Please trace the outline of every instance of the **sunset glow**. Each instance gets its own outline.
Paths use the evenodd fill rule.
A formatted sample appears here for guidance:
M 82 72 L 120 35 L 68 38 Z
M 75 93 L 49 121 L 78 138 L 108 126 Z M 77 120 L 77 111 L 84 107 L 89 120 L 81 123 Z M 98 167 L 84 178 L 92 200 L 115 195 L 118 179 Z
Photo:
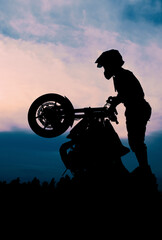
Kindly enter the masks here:
M 147 15 L 151 9 L 145 0 L 145 8 L 140 12 L 136 12 L 138 25 L 138 28 L 128 15 L 128 11 L 140 5 L 140 1 L 129 1 L 125 4 L 120 2 L 121 9 L 114 8 L 117 1 L 100 1 L 99 5 L 97 1 L 91 1 L 87 3 L 84 1 L 54 1 L 16 1 L 1 1 L 1 17 L 2 27 L 0 31 L 0 73 L 1 71 L 0 131 L 10 131 L 15 127 L 23 129 L 29 129 L 27 121 L 27 115 L 28 109 L 33 100 L 42 94 L 53 92 L 67 96 L 71 101 L 75 107 L 103 106 L 108 96 L 115 94 L 112 82 L 105 81 L 102 70 L 97 69 L 94 63 L 99 54 L 106 50 L 113 48 L 118 49 L 121 53 L 125 62 L 124 67 L 132 71 L 140 81 L 144 89 L 146 98 L 150 103 L 153 109 L 153 114 L 148 128 L 148 132 L 161 130 L 162 109 L 161 107 L 162 71 L 161 64 L 162 60 L 161 35 L 161 22 L 157 25 L 149 20 Z M 121 136 L 125 136 L 125 125 L 122 106 L 119 109 L 119 121 L 118 132 Z M 156 21 L 156 12 L 161 10 L 153 4 L 161 1 L 152 2 L 152 9 L 155 13 L 153 20 Z M 123 18 L 123 22 L 127 28 L 122 29 L 120 18 Z M 95 10 L 93 17 L 91 10 L 92 5 Z M 110 10 L 111 14 L 107 14 Z M 118 18 L 114 17 L 118 14 Z

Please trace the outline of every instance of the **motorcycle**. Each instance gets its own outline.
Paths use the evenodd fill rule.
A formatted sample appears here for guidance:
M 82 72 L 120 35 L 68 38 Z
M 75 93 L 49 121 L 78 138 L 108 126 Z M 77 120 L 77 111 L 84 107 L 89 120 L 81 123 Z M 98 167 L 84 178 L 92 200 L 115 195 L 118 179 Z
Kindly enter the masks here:
M 49 138 L 56 137 L 62 134 L 71 127 L 73 126 L 75 120 L 80 120 L 71 130 L 67 138 L 71 139 L 70 141 L 63 144 L 60 148 L 60 154 L 63 162 L 67 169 L 69 169 L 73 173 L 81 172 L 96 168 L 98 167 L 98 160 L 101 159 L 101 166 L 106 162 L 107 155 L 112 160 L 107 162 L 112 165 L 116 162 L 121 165 L 120 157 L 128 153 L 129 151 L 128 147 L 123 146 L 110 121 L 118 123 L 116 109 L 112 105 L 112 98 L 110 96 L 103 107 L 87 108 L 80 108 L 75 109 L 69 99 L 58 94 L 50 93 L 38 97 L 31 105 L 28 112 L 28 121 L 31 128 L 36 134 L 42 137 Z

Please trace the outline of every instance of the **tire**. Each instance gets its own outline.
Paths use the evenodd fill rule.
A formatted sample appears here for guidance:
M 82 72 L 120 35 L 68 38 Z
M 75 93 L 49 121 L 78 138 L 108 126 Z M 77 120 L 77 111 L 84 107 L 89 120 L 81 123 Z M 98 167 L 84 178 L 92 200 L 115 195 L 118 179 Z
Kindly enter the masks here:
M 58 94 L 53 93 L 49 93 L 41 96 L 36 99 L 32 104 L 29 109 L 28 114 L 28 122 L 31 129 L 38 135 L 42 137 L 49 138 L 55 137 L 60 135 L 66 131 L 69 127 L 73 125 L 74 119 L 74 109 L 69 99 Z

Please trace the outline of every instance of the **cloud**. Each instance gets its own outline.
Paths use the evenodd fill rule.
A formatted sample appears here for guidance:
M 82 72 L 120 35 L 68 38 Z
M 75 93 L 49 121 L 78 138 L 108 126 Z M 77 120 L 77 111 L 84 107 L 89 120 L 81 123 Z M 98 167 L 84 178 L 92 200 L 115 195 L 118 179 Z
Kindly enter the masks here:
M 58 25 L 53 23 L 47 25 L 45 24 L 40 23 L 32 14 L 28 14 L 25 19 L 15 19 L 10 22 L 10 26 L 16 33 L 21 38 L 28 39 L 34 38 L 37 40 L 41 38 L 44 39 L 53 39 L 55 36 L 58 29 Z
M 90 100 L 90 99 L 94 93 L 97 100 L 98 90 L 94 83 L 91 84 L 91 89 L 86 82 L 88 73 L 91 70 L 88 70 L 87 75 L 83 69 L 84 64 L 77 60 L 76 55 L 75 57 L 76 52 L 71 52 L 73 49 L 62 46 L 39 44 L 38 45 L 31 42 L 26 42 L 19 40 L 13 40 L 2 37 L 0 42 L 1 48 L 0 52 L 1 58 L 0 57 L 1 75 L 1 99 L 0 106 L 1 120 L 0 126 L 1 130 L 17 124 L 22 127 L 27 126 L 27 112 L 30 105 L 35 98 L 42 94 L 50 92 L 56 92 L 70 97 L 79 101 L 74 101 L 74 105 L 82 101 L 82 106 L 86 104 L 86 98 Z
M 74 0 L 59 0 L 61 1 L 54 0 L 50 1 L 52 0 L 40 0 L 42 1 L 38 1 L 36 2 L 41 2 L 40 4 L 42 9 L 48 11 L 52 9 L 53 8 L 57 7 L 61 7 L 70 5 L 74 3 Z
M 152 41 L 152 40 L 158 42 L 159 45 L 161 45 L 162 30 L 161 19 L 162 21 L 161 15 L 162 16 L 161 0 L 152 1 L 146 1 L 148 0 L 142 1 L 136 0 L 122 1 L 118 0 L 110 1 L 106 1 L 102 0 L 104 1 L 100 1 L 100 5 L 94 13 L 97 17 L 97 24 L 95 21 L 95 16 L 92 21 L 92 19 L 88 9 L 86 8 L 87 14 L 90 18 L 89 20 L 87 16 L 87 22 L 94 26 L 103 30 L 108 30 L 113 32 L 117 32 L 121 36 L 121 40 L 126 39 L 144 46 Z
M 5 1 L 2 0 L 0 12 L 1 27 L 0 31 L 3 35 L 18 39 L 41 42 L 51 42 L 57 44 L 61 43 L 68 46 L 79 47 L 84 44 L 82 27 L 91 27 L 99 29 L 103 31 L 116 32 L 120 33 L 121 39 L 126 38 L 134 42 L 142 43 L 144 44 L 153 39 L 161 43 L 161 0 L 151 1 L 123 1 L 117 0 L 111 1 L 101 0 L 100 2 L 96 1 L 86 1 L 88 2 L 70 0 L 66 1 L 47 1 L 37 1 L 39 0 L 31 1 L 23 1 L 15 0 L 14 2 L 9 0 Z
M 141 82 L 145 92 L 146 98 L 150 103 L 153 109 L 153 113 L 151 121 L 149 124 L 148 131 L 155 131 L 161 128 L 160 124 L 162 117 L 161 104 L 162 74 L 160 65 L 162 60 L 161 48 L 154 42 L 144 47 L 127 40 L 123 41 L 119 41 L 120 37 L 118 33 L 100 30 L 99 28 L 89 27 L 82 27 L 82 36 L 84 44 L 77 48 L 60 44 L 48 43 L 38 43 L 30 41 L 18 40 L 5 37 L 1 35 L 0 40 L 0 55 L 1 81 L 0 112 L 1 116 L 0 123 L 0 130 L 9 130 L 14 126 L 18 126 L 22 128 L 29 128 L 27 121 L 27 113 L 30 105 L 34 99 L 40 95 L 50 92 L 54 92 L 68 97 L 72 102 L 74 107 L 103 106 L 106 100 L 109 95 L 116 95 L 113 86 L 112 81 L 106 81 L 103 76 L 102 70 L 97 69 L 94 62 L 101 52 L 111 48 L 116 48 L 121 52 L 125 61 L 125 68 L 131 69 Z M 117 130 L 122 136 L 126 136 L 124 110 L 121 105 L 119 108 L 119 117 L 120 125 L 115 126 Z M 75 36 L 79 39 L 79 34 Z
M 129 5 L 137 11 L 137 7 L 141 1 L 122 1 L 117 0 L 111 1 L 95 1 L 91 2 L 75 1 L 40 1 L 20 1 L 16 0 L 14 1 L 2 1 L 0 18 L 1 22 L 0 49 L 1 94 L 0 99 L 0 130 L 9 130 L 16 126 L 23 128 L 29 128 L 27 121 L 27 113 L 30 105 L 34 99 L 40 95 L 50 92 L 55 92 L 67 96 L 72 102 L 75 107 L 102 106 L 109 95 L 115 95 L 112 81 L 106 81 L 103 76 L 102 70 L 97 69 L 94 63 L 99 54 L 108 49 L 115 48 L 121 52 L 125 61 L 125 67 L 133 71 L 142 84 L 146 95 L 146 99 L 150 102 L 153 109 L 153 113 L 151 121 L 148 128 L 151 132 L 161 128 L 162 111 L 161 106 L 162 73 L 161 68 L 162 54 L 160 32 L 158 36 L 146 20 L 143 25 L 142 21 L 137 24 L 130 21 L 126 13 L 124 13 Z M 121 105 L 118 109 L 120 125 L 115 126 L 117 130 L 122 136 L 126 136 L 124 110 Z M 158 11 L 157 7 L 153 7 L 153 12 Z M 147 4 L 147 8 L 151 11 L 150 5 Z M 146 9 L 146 3 L 144 0 L 144 9 Z
M 131 21 L 135 21 L 137 23 L 141 21 L 145 21 L 149 23 L 150 24 L 157 25 L 161 25 L 162 23 L 162 1 L 160 0 L 153 0 L 149 1 L 145 0 L 143 1 L 130 1 L 125 7 L 123 14 L 124 17 Z
M 59 7 L 68 5 L 71 2 L 69 1 L 66 2 L 62 0 L 57 3 L 59 1 L 44 1 L 42 0 L 41 2 L 36 0 L 37 1 L 23 1 L 15 0 L 14 2 L 9 0 L 5 1 L 2 0 L 0 14 L 1 12 L 1 18 L 0 16 L 1 24 L 1 33 L 7 36 L 9 36 L 16 39 L 34 39 L 38 41 L 41 37 L 43 42 L 44 39 L 45 41 L 45 37 L 46 35 L 46 39 L 50 39 L 55 36 L 55 32 L 57 29 L 57 24 L 56 24 L 48 18 L 48 13 L 47 15 L 45 10 L 46 10 L 50 11 L 52 7 L 58 8 Z

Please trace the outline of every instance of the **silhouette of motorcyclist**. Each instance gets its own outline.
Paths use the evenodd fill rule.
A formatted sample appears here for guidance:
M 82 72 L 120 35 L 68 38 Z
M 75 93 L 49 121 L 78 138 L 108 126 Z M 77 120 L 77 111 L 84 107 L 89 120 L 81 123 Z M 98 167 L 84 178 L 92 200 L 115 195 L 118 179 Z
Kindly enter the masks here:
M 149 104 L 145 99 L 145 96 L 141 85 L 138 80 L 131 71 L 122 68 L 124 62 L 121 55 L 118 50 L 111 49 L 102 53 L 98 58 L 95 63 L 97 63 L 98 68 L 104 67 L 104 74 L 105 78 L 109 80 L 113 77 L 114 86 L 116 93 L 117 91 L 117 96 L 111 98 L 111 110 L 113 111 L 118 104 L 123 103 L 126 109 L 125 114 L 126 120 L 126 124 L 128 135 L 128 141 L 130 146 L 132 150 L 135 154 L 139 164 L 139 168 L 146 170 L 150 169 L 148 162 L 147 151 L 147 147 L 145 143 L 145 135 L 146 127 L 147 123 L 151 116 L 151 108 Z

